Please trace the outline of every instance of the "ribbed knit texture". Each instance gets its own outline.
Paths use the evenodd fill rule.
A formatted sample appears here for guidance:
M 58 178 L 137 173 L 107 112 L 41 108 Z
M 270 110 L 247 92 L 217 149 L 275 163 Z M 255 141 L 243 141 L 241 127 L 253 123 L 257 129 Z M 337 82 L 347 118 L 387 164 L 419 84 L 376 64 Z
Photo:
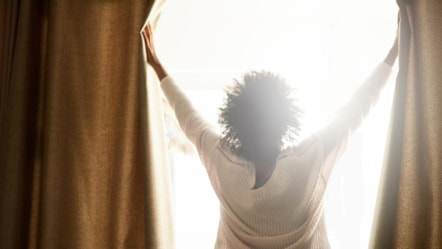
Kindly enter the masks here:
M 220 135 L 194 108 L 183 92 L 171 77 L 164 78 L 160 84 L 185 134 L 196 147 L 202 162 L 206 169 L 212 185 L 219 199 L 221 212 L 217 238 L 215 248 L 220 249 L 263 248 L 267 249 L 278 248 L 294 249 L 299 248 L 329 248 L 323 216 L 323 201 L 326 188 L 333 166 L 345 148 L 348 137 L 359 125 L 368 112 L 371 106 L 377 99 L 391 72 L 391 66 L 381 63 L 329 125 L 303 141 L 297 146 L 287 148 L 279 154 L 274 171 L 269 179 L 262 187 L 255 189 L 255 167 L 252 163 L 234 155 L 220 144 Z

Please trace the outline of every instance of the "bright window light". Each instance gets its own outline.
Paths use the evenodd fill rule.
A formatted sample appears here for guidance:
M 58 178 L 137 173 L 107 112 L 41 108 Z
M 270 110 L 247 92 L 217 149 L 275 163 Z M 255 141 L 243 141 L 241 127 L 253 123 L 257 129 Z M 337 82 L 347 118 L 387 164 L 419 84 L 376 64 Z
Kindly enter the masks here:
M 158 54 L 169 72 L 185 90 L 195 105 L 213 124 L 217 125 L 218 108 L 222 100 L 224 87 L 248 70 L 265 69 L 279 73 L 298 89 L 299 102 L 305 111 L 303 126 L 305 136 L 319 129 L 348 98 L 369 73 L 386 55 L 395 37 L 397 14 L 398 9 L 394 1 L 375 0 L 371 1 L 355 0 L 338 0 L 334 1 L 316 0 L 287 1 L 229 0 L 219 1 L 211 0 L 167 0 L 155 33 Z M 329 238 L 332 248 L 367 248 L 370 234 L 388 125 L 389 115 L 394 85 L 390 83 L 377 106 L 351 140 L 347 151 L 336 167 L 329 183 L 325 210 Z M 219 204 L 197 155 L 191 156 L 171 150 L 171 161 L 173 174 L 176 248 L 213 248 L 215 242 L 219 216 Z

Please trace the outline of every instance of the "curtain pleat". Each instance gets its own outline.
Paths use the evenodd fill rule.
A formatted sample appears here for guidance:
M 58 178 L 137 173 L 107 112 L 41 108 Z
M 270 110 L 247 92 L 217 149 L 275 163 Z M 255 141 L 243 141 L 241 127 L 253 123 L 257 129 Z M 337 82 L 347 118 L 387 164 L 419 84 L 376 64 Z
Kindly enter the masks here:
M 146 173 L 146 192 L 148 193 L 146 202 L 148 209 L 145 223 L 153 225 L 148 226 L 148 234 L 150 234 L 146 241 L 146 248 L 162 248 L 166 249 L 175 247 L 173 233 L 173 222 L 171 200 L 171 175 L 170 168 L 165 166 L 169 165 L 168 157 L 165 152 L 167 147 L 166 140 L 166 133 L 164 123 L 159 121 L 164 121 L 164 114 L 160 84 L 156 75 L 147 65 L 147 60 L 146 51 L 143 49 L 145 72 L 148 72 L 146 79 L 147 85 L 147 102 L 149 107 L 145 113 L 148 125 L 147 134 L 148 132 L 147 147 L 150 152 L 147 161 L 148 165 L 159 165 L 156 167 L 151 167 Z M 162 9 L 166 1 L 156 1 L 154 5 L 147 21 L 155 28 L 160 18 Z
M 146 89 L 146 76 L 140 31 L 153 5 L 154 0 L 81 0 L 77 1 L 59 0 L 6 0 L 0 3 L 1 68 L 0 135 L 0 248 L 173 248 L 173 239 L 171 225 L 170 194 L 165 147 L 162 134 L 162 119 L 157 110 L 160 105 L 155 98 L 158 89 L 151 90 L 150 83 Z
M 374 225 L 371 244 L 371 248 L 442 248 L 442 154 L 440 149 L 442 145 L 442 73 L 441 69 L 442 61 L 442 35 L 441 31 L 442 23 L 442 2 L 438 1 L 412 0 L 399 1 L 401 21 L 400 26 L 400 43 L 399 71 L 393 105 L 393 111 L 389 142 L 381 185 L 376 217 Z

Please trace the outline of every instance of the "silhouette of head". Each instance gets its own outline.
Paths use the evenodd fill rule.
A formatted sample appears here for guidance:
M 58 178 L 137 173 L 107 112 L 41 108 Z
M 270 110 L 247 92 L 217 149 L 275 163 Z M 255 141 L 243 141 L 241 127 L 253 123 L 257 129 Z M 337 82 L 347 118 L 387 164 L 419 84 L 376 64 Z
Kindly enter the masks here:
M 220 110 L 219 123 L 222 128 L 222 143 L 228 146 L 233 153 L 246 159 L 255 162 L 265 159 L 275 159 L 284 143 L 294 140 L 298 136 L 300 129 L 300 124 L 299 120 L 301 111 L 295 103 L 293 95 L 293 89 L 286 83 L 284 79 L 273 73 L 266 71 L 252 71 L 244 74 L 241 80 L 234 80 L 233 84 L 226 89 L 226 96 Z

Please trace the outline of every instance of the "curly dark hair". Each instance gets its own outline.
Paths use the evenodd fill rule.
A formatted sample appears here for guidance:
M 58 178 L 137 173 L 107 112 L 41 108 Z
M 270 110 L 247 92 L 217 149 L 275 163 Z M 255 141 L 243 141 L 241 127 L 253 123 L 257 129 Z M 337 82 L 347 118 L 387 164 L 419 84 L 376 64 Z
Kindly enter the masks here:
M 243 75 L 241 80 L 234 80 L 233 84 L 226 89 L 226 96 L 220 110 L 219 123 L 222 129 L 222 135 L 221 142 L 226 145 L 235 154 L 253 162 L 258 162 L 264 159 L 275 159 L 279 153 L 282 145 L 297 138 L 300 130 L 300 124 L 299 119 L 302 112 L 295 102 L 294 94 L 294 89 L 289 86 L 284 79 L 278 75 L 268 71 L 252 71 Z

